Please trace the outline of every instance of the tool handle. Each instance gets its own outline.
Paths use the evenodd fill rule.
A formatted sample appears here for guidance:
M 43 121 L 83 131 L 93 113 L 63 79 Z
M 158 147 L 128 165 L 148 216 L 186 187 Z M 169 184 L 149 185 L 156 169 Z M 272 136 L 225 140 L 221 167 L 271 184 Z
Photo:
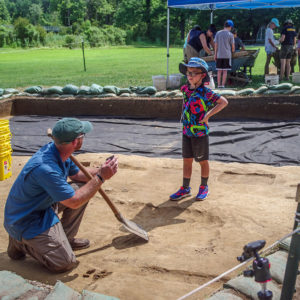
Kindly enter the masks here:
M 103 191 L 101 187 L 98 190 L 98 191 L 110 207 L 117 218 L 118 220 L 122 222 L 122 218 L 120 214 L 120 213 L 116 207 L 112 202 L 105 192 Z M 93 178 L 92 176 L 84 166 L 72 155 L 71 154 L 70 158 L 74 163 L 84 174 L 88 179 L 92 179 Z

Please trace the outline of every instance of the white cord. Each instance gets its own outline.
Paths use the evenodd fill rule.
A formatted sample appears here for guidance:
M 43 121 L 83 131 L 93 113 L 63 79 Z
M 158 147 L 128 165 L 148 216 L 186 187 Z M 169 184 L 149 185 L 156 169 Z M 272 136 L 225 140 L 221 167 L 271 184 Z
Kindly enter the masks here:
M 211 284 L 217 281 L 228 274 L 243 266 L 255 258 L 251 257 L 242 263 L 236 266 L 220 275 L 216 277 L 210 281 L 204 284 L 193 290 L 187 294 L 177 299 L 177 300 L 181 300 L 185 299 L 195 293 L 206 287 Z M 259 254 L 262 254 L 268 250 L 268 249 L 272 248 L 290 236 L 300 231 L 300 228 L 298 227 L 292 232 L 288 234 L 265 249 Z

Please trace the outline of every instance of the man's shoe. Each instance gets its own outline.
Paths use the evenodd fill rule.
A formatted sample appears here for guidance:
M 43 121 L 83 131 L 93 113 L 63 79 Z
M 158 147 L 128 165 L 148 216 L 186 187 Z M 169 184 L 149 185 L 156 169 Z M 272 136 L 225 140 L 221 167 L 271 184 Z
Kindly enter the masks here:
M 10 258 L 14 260 L 18 260 L 22 259 L 27 255 L 24 252 L 16 248 L 15 243 L 13 238 L 9 236 L 9 242 L 7 250 L 7 253 Z
M 87 248 L 90 246 L 90 241 L 87 239 L 77 238 L 73 238 L 73 239 L 69 241 L 72 249 L 75 250 L 79 250 Z
M 197 202 L 198 201 L 201 201 L 205 199 L 208 195 L 209 191 L 208 193 L 208 187 L 207 185 L 205 186 L 201 186 L 199 187 L 199 191 L 196 197 Z
M 191 189 L 190 187 L 186 188 L 185 189 L 182 185 L 178 191 L 170 196 L 170 200 L 176 201 L 182 199 L 191 195 Z

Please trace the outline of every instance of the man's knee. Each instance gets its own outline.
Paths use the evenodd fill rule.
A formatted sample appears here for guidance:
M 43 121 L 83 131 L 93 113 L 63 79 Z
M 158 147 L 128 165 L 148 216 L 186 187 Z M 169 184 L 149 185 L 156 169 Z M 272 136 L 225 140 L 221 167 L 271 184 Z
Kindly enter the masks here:
M 79 263 L 76 259 L 75 255 L 73 255 L 64 260 L 60 260 L 59 262 L 55 261 L 48 261 L 45 265 L 49 271 L 56 273 L 60 273 L 64 272 L 69 271 L 75 268 Z

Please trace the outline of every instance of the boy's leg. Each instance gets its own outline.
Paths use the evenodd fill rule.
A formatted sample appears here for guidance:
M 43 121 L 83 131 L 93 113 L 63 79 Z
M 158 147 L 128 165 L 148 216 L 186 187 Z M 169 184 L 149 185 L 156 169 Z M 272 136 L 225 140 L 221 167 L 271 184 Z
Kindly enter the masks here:
M 222 70 L 218 70 L 217 73 L 217 79 L 218 87 L 222 86 L 221 85 L 221 80 Z
M 182 135 L 182 147 L 183 167 L 183 183 L 179 190 L 170 196 L 170 200 L 176 201 L 191 195 L 191 188 L 189 187 L 192 170 L 193 157 L 192 146 L 191 138 L 189 138 L 184 135 Z
M 223 70 L 222 82 L 222 86 L 225 87 L 226 82 L 227 78 L 227 70 Z
M 201 183 L 199 189 L 199 191 L 196 197 L 196 200 L 203 200 L 207 197 L 208 193 L 208 188 L 207 183 L 209 175 L 209 165 L 208 161 L 209 157 L 209 137 L 207 136 L 203 136 L 205 137 L 195 138 L 193 147 L 194 155 L 196 161 L 199 162 L 201 169 Z
M 264 74 L 267 75 L 269 74 L 269 67 L 272 56 L 272 54 L 268 54 L 267 52 L 266 64 L 265 62 L 265 66 L 264 70 L 265 68 Z
M 191 178 L 192 172 L 192 170 L 193 158 L 183 158 L 183 178 Z
M 208 160 L 204 160 L 199 162 L 201 169 L 201 177 L 204 178 L 208 178 L 209 176 L 209 164 Z

